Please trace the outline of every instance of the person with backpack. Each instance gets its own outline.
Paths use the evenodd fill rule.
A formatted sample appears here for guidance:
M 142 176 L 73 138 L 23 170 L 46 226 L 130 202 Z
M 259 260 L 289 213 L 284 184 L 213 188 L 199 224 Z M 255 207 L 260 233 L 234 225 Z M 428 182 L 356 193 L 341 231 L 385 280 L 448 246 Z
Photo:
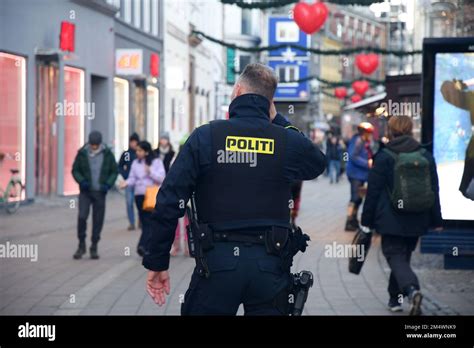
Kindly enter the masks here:
M 419 144 L 412 136 L 413 123 L 409 116 L 392 116 L 388 122 L 389 136 L 390 141 L 375 156 L 373 165 L 368 178 L 368 187 L 361 220 L 361 230 L 373 229 L 382 236 L 382 251 L 391 269 L 388 290 L 390 296 L 388 307 L 392 312 L 401 311 L 401 306 L 404 296 L 408 297 L 410 304 L 410 315 L 421 315 L 421 308 L 422 296 L 418 279 L 410 265 L 411 256 L 416 247 L 419 237 L 427 232 L 428 228 L 432 227 L 439 231 L 441 230 L 442 222 L 439 194 L 438 178 L 435 161 L 432 155 Z
M 358 133 L 352 137 L 349 143 L 347 151 L 348 153 L 348 159 L 346 169 L 346 173 L 350 183 L 350 201 L 348 206 L 347 217 L 345 228 L 346 231 L 355 231 L 359 228 L 358 213 L 359 208 L 363 200 L 362 194 L 361 194 L 368 177 L 369 169 L 371 168 L 373 156 L 371 146 L 372 135 L 374 131 L 373 125 L 368 122 L 362 122 L 357 127 Z

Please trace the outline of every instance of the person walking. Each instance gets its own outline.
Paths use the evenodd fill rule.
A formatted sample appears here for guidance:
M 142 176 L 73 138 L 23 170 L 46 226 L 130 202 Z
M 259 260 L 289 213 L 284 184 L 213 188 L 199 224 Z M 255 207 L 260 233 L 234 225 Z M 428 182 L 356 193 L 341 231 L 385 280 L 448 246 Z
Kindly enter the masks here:
M 137 133 L 133 133 L 129 139 L 129 146 L 128 150 L 124 151 L 121 156 L 119 162 L 118 169 L 120 174 L 125 181 L 128 177 L 131 169 L 132 162 L 136 159 L 136 149 L 139 141 L 139 137 Z M 126 205 L 127 215 L 129 222 L 128 230 L 130 231 L 135 230 L 135 223 L 134 200 L 134 186 L 127 186 L 125 190 Z
M 87 221 L 89 214 L 90 206 L 92 206 L 92 232 L 90 252 L 91 259 L 99 259 L 98 248 L 98 244 L 103 226 L 106 204 L 106 195 L 109 189 L 113 186 L 118 175 L 117 165 L 113 154 L 109 147 L 102 143 L 102 136 L 100 132 L 96 131 L 92 131 L 89 135 L 88 142 L 79 150 L 73 163 L 72 174 L 75 180 L 79 185 L 80 189 L 79 200 L 79 211 L 77 229 L 79 244 L 77 251 L 73 255 L 73 259 L 81 259 L 86 252 L 86 240 Z
M 168 133 L 163 133 L 161 136 L 159 141 L 158 148 L 154 150 L 156 157 L 160 158 L 164 165 L 167 174 L 169 170 L 172 162 L 175 156 L 175 152 L 170 142 L 170 139 Z
M 367 181 L 369 170 L 372 164 L 372 159 L 371 140 L 374 129 L 370 123 L 366 122 L 361 122 L 358 127 L 358 133 L 353 136 L 349 143 L 348 150 L 348 160 L 346 168 L 346 173 L 350 183 L 350 201 L 348 206 L 346 223 L 345 228 L 346 231 L 355 231 L 359 228 L 358 214 L 358 210 L 363 201 L 362 194 L 362 189 Z
M 196 265 L 181 308 L 181 315 L 235 315 L 241 303 L 246 315 L 287 315 L 290 278 L 290 268 L 293 256 L 299 250 L 303 250 L 302 241 L 290 241 L 291 226 L 290 219 L 291 182 L 295 180 L 312 180 L 323 172 L 326 166 L 325 156 L 304 135 L 278 114 L 272 101 L 277 85 L 277 78 L 272 69 L 262 64 L 255 63 L 247 65 L 234 86 L 229 107 L 229 119 L 213 121 L 194 130 L 178 155 L 158 194 L 154 215 L 157 227 L 153 229 L 149 252 L 143 259 L 143 266 L 149 270 L 146 285 L 148 293 L 158 305 L 164 305 L 166 294 L 170 294 L 170 277 L 168 272 L 171 246 L 173 242 L 178 218 L 184 215 L 188 200 L 194 201 L 199 225 L 194 239 L 197 244 Z M 238 162 L 234 160 L 239 152 L 245 154 Z
M 162 161 L 158 158 L 156 158 L 149 142 L 145 141 L 140 141 L 137 146 L 136 154 L 137 158 L 132 163 L 131 169 L 128 178 L 121 185 L 122 188 L 130 187 L 134 188 L 135 201 L 141 223 L 142 232 L 137 247 L 137 253 L 143 257 L 147 252 L 148 248 L 148 244 L 153 226 L 153 220 L 151 216 L 152 213 L 143 209 L 143 205 L 147 188 L 156 185 L 161 185 L 165 177 L 165 170 Z
M 327 147 L 326 155 L 328 159 L 329 172 L 330 184 L 337 183 L 339 182 L 339 178 L 341 169 L 341 163 L 343 154 L 343 150 L 340 144 L 338 137 L 335 135 L 331 135 L 328 142 Z
M 405 295 L 409 298 L 410 305 L 410 315 L 421 315 L 421 308 L 422 296 L 418 279 L 410 265 L 411 256 L 417 244 L 419 237 L 427 232 L 428 228 L 432 227 L 439 231 L 442 227 L 442 221 L 439 197 L 438 177 L 434 158 L 430 153 L 421 147 L 420 143 L 413 138 L 412 133 L 413 124 L 411 118 L 407 116 L 392 116 L 388 122 L 389 140 L 384 149 L 378 152 L 368 178 L 368 188 L 361 219 L 362 229 L 373 229 L 382 236 L 382 251 L 391 269 L 388 288 L 389 296 L 388 308 L 392 311 L 402 311 L 401 304 Z

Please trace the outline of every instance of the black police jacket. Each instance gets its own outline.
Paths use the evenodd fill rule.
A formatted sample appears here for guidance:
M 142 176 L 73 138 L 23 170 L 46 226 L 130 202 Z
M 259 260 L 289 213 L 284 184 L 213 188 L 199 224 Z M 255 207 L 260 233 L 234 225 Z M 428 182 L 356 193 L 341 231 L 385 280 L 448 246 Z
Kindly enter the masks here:
M 148 251 L 143 260 L 143 266 L 149 270 L 161 271 L 169 269 L 170 251 L 174 238 L 178 219 L 184 215 L 186 205 L 196 187 L 196 183 L 211 169 L 212 155 L 210 124 L 206 124 L 194 130 L 182 148 L 170 169 L 158 193 L 154 213 L 154 226 L 148 247 Z M 325 170 L 326 164 L 326 157 L 312 142 L 296 129 L 282 116 L 278 114 L 273 121 L 273 124 L 286 128 L 286 141 L 284 171 L 284 177 L 290 182 L 297 180 L 310 180 L 315 178 Z M 229 107 L 229 117 L 238 121 L 250 128 L 260 126 L 265 122 L 269 122 L 269 101 L 265 97 L 253 94 L 245 94 L 234 99 Z

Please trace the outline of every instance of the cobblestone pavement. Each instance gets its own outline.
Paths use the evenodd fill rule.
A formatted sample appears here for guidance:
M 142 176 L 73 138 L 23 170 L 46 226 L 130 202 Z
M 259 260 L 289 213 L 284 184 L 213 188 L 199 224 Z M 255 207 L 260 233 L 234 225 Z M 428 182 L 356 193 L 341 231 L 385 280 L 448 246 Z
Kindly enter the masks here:
M 88 258 L 78 261 L 72 260 L 72 254 L 77 246 L 76 231 L 77 212 L 73 198 L 40 199 L 33 203 L 22 207 L 16 215 L 0 214 L 0 243 L 38 244 L 39 256 L 37 263 L 24 259 L 8 258 L 0 260 L 0 315 L 178 315 L 181 299 L 188 286 L 194 263 L 192 259 L 182 256 L 173 257 L 170 270 L 172 291 L 165 306 L 157 307 L 144 291 L 146 272 L 134 250 L 139 236 L 139 231 L 126 231 L 124 197 L 112 192 L 108 198 L 105 226 L 99 246 L 100 260 L 92 260 Z M 347 272 L 347 259 L 325 257 L 325 246 L 334 243 L 350 243 L 354 233 L 343 232 L 343 228 L 349 187 L 345 180 L 337 185 L 330 185 L 325 177 L 303 184 L 302 206 L 298 222 L 306 233 L 311 235 L 312 241 L 306 253 L 297 255 L 293 266 L 296 270 L 311 270 L 315 276 L 315 284 L 311 290 L 304 313 L 308 315 L 396 315 L 386 311 L 388 267 L 381 253 L 379 236 L 375 238 L 362 272 L 357 276 Z M 474 271 L 442 270 L 442 256 L 421 254 L 417 251 L 414 256 L 413 264 L 420 279 L 425 297 L 423 307 L 425 315 L 458 314 L 474 314 Z

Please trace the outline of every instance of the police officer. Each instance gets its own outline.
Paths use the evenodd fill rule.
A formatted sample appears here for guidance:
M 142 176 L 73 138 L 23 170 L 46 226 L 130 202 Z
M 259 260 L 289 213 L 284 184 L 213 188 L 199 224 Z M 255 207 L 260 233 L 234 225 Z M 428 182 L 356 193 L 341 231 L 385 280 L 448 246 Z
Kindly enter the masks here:
M 182 315 L 235 315 L 241 303 L 246 315 L 286 315 L 276 299 L 288 300 L 285 292 L 289 285 L 291 260 L 287 259 L 289 244 L 288 240 L 291 202 L 290 185 L 293 180 L 313 180 L 325 170 L 326 158 L 307 138 L 280 115 L 276 111 L 272 102 L 278 79 L 267 65 L 258 64 L 248 64 L 234 86 L 229 109 L 229 120 L 213 121 L 194 130 L 180 152 L 158 193 L 156 207 L 154 212 L 155 226 L 148 250 L 142 263 L 149 271 L 147 279 L 147 291 L 158 305 L 164 305 L 166 294 L 170 294 L 170 278 L 168 273 L 170 254 L 178 218 L 184 215 L 186 204 L 194 192 L 197 214 L 200 225 L 199 236 L 202 244 L 202 262 L 197 263 L 181 309 Z

